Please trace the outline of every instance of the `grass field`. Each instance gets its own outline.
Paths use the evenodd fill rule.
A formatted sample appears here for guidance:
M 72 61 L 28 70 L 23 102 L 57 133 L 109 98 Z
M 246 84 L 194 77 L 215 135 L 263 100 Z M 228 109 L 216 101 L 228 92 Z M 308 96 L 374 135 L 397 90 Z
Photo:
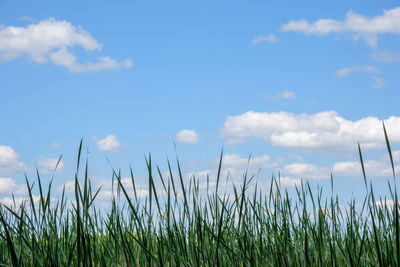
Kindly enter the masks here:
M 322 190 L 313 191 L 307 181 L 297 187 L 295 196 L 289 196 L 287 190 L 279 186 L 279 177 L 273 179 L 268 189 L 249 185 L 257 182 L 245 172 L 241 186 L 233 185 L 233 194 L 226 194 L 221 186 L 222 152 L 215 186 L 207 188 L 207 194 L 200 193 L 199 180 L 193 177 L 187 187 L 177 160 L 178 175 L 174 175 L 169 163 L 169 176 L 163 176 L 157 166 L 153 166 L 150 155 L 147 160 L 149 195 L 143 199 L 137 195 L 134 176 L 131 171 L 132 190 L 128 190 L 121 181 L 121 174 L 117 171 L 113 171 L 113 178 L 117 183 L 111 209 L 104 211 L 95 208 L 95 199 L 101 189 L 92 189 L 87 166 L 80 166 L 82 141 L 79 150 L 75 178 L 75 200 L 67 200 L 63 191 L 62 196 L 53 201 L 51 183 L 44 187 L 38 172 L 35 188 L 40 191 L 40 199 L 36 202 L 33 196 L 33 185 L 26 179 L 29 195 L 29 199 L 20 206 L 8 207 L 2 205 L 0 209 L 0 266 L 400 266 L 400 239 L 399 210 L 393 161 L 388 138 L 384 127 L 385 138 L 393 170 L 393 181 L 388 181 L 388 191 L 392 199 L 384 201 L 376 197 L 364 171 L 361 149 L 359 149 L 360 161 L 364 174 L 365 198 L 363 203 L 349 202 L 346 206 L 340 205 L 338 197 L 332 193 L 331 197 L 322 199 Z M 85 177 L 78 177 L 78 171 L 83 168 Z M 161 188 L 156 188 L 155 180 L 161 181 Z

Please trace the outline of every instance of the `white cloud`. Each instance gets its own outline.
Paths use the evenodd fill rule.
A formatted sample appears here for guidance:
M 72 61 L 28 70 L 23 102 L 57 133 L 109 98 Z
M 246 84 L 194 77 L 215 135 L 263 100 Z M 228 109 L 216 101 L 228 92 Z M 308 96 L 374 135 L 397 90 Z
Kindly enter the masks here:
M 293 187 L 300 186 L 301 184 L 302 179 L 298 178 L 286 177 L 281 177 L 277 179 L 277 180 L 280 185 L 280 186 L 285 187 Z
M 22 194 L 26 193 L 26 189 L 25 185 L 21 185 L 17 184 L 15 180 L 11 178 L 0 178 L 0 194 L 11 194 L 9 193 L 18 194 Z
M 331 167 L 319 166 L 310 163 L 298 162 L 287 164 L 282 168 L 282 174 L 286 175 L 290 175 L 289 177 L 319 179 L 329 179 L 331 172 L 334 177 L 343 176 L 355 177 L 359 178 L 363 177 L 361 164 L 359 160 L 353 161 L 342 161 L 334 162 Z M 367 178 L 392 178 L 392 170 L 388 155 L 386 155 L 377 160 L 364 160 L 363 162 Z M 395 171 L 396 173 L 400 172 L 400 166 L 397 165 L 400 163 L 400 150 L 396 150 L 392 152 L 395 165 Z
M 121 68 L 129 68 L 133 66 L 132 61 L 128 59 L 123 62 L 119 62 L 109 57 L 98 57 L 98 61 L 94 63 L 93 62 L 89 62 L 85 64 L 81 64 L 76 62 L 77 59 L 76 56 L 68 51 L 64 47 L 59 50 L 51 54 L 50 53 L 50 58 L 55 65 L 63 66 L 68 68 L 72 72 L 94 72 L 108 70 L 113 70 Z
M 241 186 L 243 183 L 243 174 L 248 170 L 248 177 L 252 177 L 253 175 L 257 178 L 264 177 L 264 173 L 268 176 L 272 174 L 273 170 L 271 169 L 277 169 L 279 160 L 272 160 L 269 155 L 264 154 L 257 156 L 250 156 L 250 163 L 248 155 L 243 157 L 238 154 L 223 154 L 220 177 L 221 178 L 220 183 L 224 191 L 225 190 L 232 190 L 231 185 Z M 211 165 L 206 169 L 185 173 L 184 177 L 184 181 L 188 182 L 193 176 L 199 180 L 199 186 L 200 190 L 205 190 L 207 187 L 207 176 L 208 178 L 209 190 L 214 190 L 216 185 L 218 170 L 220 159 L 219 157 L 213 160 Z M 170 173 L 166 172 L 163 177 L 168 177 Z M 265 182 L 261 178 L 260 183 Z M 179 174 L 173 173 L 174 177 Z
M 384 147 L 385 141 L 383 133 L 381 120 L 375 117 L 366 117 L 356 121 L 347 120 L 339 115 L 334 111 L 329 111 L 312 114 L 297 114 L 286 112 L 274 112 L 268 113 L 249 111 L 239 115 L 227 117 L 220 135 L 228 144 L 243 143 L 249 138 L 257 138 L 262 139 L 274 146 L 297 148 L 308 150 L 333 151 L 354 150 L 358 140 L 364 149 L 372 149 Z M 384 120 L 389 133 L 390 139 L 393 144 L 400 143 L 400 117 L 392 116 Z
M 391 199 L 385 199 L 377 201 L 376 200 L 375 204 L 378 208 L 385 209 L 383 210 L 387 209 L 391 211 L 393 208 L 395 204 L 395 201 Z M 398 205 L 400 205 L 400 201 L 398 201 Z
M 121 145 L 116 135 L 111 134 L 102 139 L 98 140 L 97 143 L 97 148 L 102 151 L 116 151 Z
M 335 74 L 335 76 L 341 78 L 349 76 L 351 74 L 358 72 L 378 73 L 380 72 L 376 67 L 367 65 L 363 65 L 365 66 L 359 66 L 342 68 L 338 70 Z
M 336 162 L 330 167 L 318 166 L 314 164 L 308 163 L 304 163 L 300 162 L 287 164 L 283 167 L 281 173 L 289 178 L 298 178 L 311 179 L 326 180 L 330 178 L 332 172 L 334 178 L 335 177 L 344 176 L 361 178 L 363 175 L 360 161 L 342 161 L 340 162 Z M 372 160 L 367 160 L 369 161 L 364 161 L 364 166 L 367 178 L 388 178 L 392 177 L 392 171 L 391 166 L 389 162 Z M 395 171 L 398 172 L 400 169 L 399 167 L 395 167 Z
M 13 164 L 14 162 L 18 161 L 19 156 L 11 147 L 7 146 L 0 146 L 0 162 L 1 166 Z
M 263 36 L 261 35 L 257 37 L 255 37 L 252 41 L 252 45 L 254 45 L 264 42 L 272 43 L 276 43 L 278 41 L 277 37 L 273 34 L 268 34 L 267 36 Z
M 345 161 L 341 162 L 335 162 L 332 168 L 333 173 L 339 175 L 352 176 L 356 176 L 362 174 L 361 171 L 361 167 L 360 162 L 352 161 Z
M 226 177 L 229 173 L 233 179 L 240 182 L 242 178 L 243 173 L 248 169 L 250 175 L 256 174 L 263 169 L 273 169 L 278 167 L 278 163 L 277 160 L 272 160 L 269 155 L 265 155 L 265 154 L 257 156 L 251 156 L 249 162 L 249 157 L 243 157 L 238 154 L 224 154 L 222 160 L 222 177 Z M 216 170 L 220 159 L 216 158 L 213 162 Z M 210 174 L 212 177 L 216 177 L 217 173 L 215 171 Z
M 400 54 L 399 52 L 383 51 L 385 52 L 377 53 L 372 54 L 372 59 L 376 61 L 385 62 L 399 62 L 400 60 Z
M 60 21 L 53 18 L 49 18 L 29 25 L 26 27 L 15 27 L 11 26 L 0 28 L 0 60 L 5 62 L 20 57 L 26 57 L 36 63 L 43 63 L 50 60 L 53 64 L 66 67 L 72 72 L 91 72 L 116 69 L 121 68 L 129 68 L 133 66 L 132 61 L 128 59 L 123 62 L 119 62 L 109 57 L 98 57 L 98 62 L 90 62 L 82 64 L 77 62 L 77 57 L 67 49 L 78 46 L 87 51 L 100 50 L 102 46 L 87 32 L 83 30 L 80 26 L 76 27 L 66 20 Z
M 363 39 L 369 46 L 373 48 L 377 46 L 377 38 L 379 34 L 400 34 L 400 7 L 399 7 L 388 10 L 384 10 L 382 15 L 371 18 L 361 15 L 351 11 L 348 12 L 344 21 L 342 21 L 331 19 L 320 19 L 314 22 L 309 22 L 306 20 L 295 20 L 281 26 L 282 31 L 286 32 L 291 31 L 307 34 L 324 35 L 332 33 L 352 33 L 354 40 Z
M 110 201 L 113 195 L 113 191 L 111 190 L 100 190 L 100 191 L 97 197 L 95 198 L 98 200 L 103 200 Z M 139 198 L 145 198 L 149 193 L 147 189 L 139 188 L 137 189 L 136 190 L 136 196 Z M 134 190 L 128 190 L 126 189 L 129 197 L 134 197 Z M 116 191 L 115 189 L 114 194 L 114 196 L 117 196 Z M 123 196 L 122 199 L 125 199 L 125 196 Z
M 336 70 L 335 76 L 339 78 L 343 78 L 348 76 L 354 73 L 362 72 L 373 73 L 380 73 L 379 69 L 378 69 L 374 66 L 366 65 L 361 66 L 349 67 L 342 68 L 337 71 Z M 387 85 L 385 81 L 379 76 L 373 76 L 372 78 L 374 81 L 372 85 L 376 88 L 378 89 L 386 86 Z
M 193 178 L 193 176 L 197 179 L 199 180 L 199 189 L 203 190 L 207 188 L 207 176 L 209 179 L 209 186 L 213 187 L 216 184 L 213 178 L 216 176 L 216 172 L 215 174 L 214 171 L 207 170 L 203 170 L 201 171 L 193 172 L 189 172 L 184 175 L 184 177 L 186 180 L 187 181 Z M 163 177 L 168 177 L 170 176 L 168 170 L 164 175 Z M 173 177 L 176 177 L 180 174 L 174 173 L 173 172 Z M 210 177 L 213 180 L 211 181 L 210 182 Z
M 13 205 L 16 205 L 16 207 L 19 207 L 23 202 L 27 203 L 26 202 L 30 201 L 28 197 L 15 197 L 14 199 L 10 197 L 5 197 L 0 199 L 0 203 L 10 208 L 15 206 Z M 33 198 L 33 202 L 36 203 L 40 200 L 40 196 L 33 195 L 32 198 Z
M 373 84 L 373 86 L 378 89 L 385 87 L 387 84 L 381 77 L 377 76 L 374 76 L 372 77 L 374 81 Z
M 292 163 L 284 166 L 282 172 L 285 175 L 290 175 L 295 176 L 299 178 L 314 179 L 329 179 L 330 177 L 330 173 L 329 168 L 316 166 L 317 165 L 306 163 Z
M 295 93 L 294 92 L 284 91 L 275 95 L 264 94 L 264 98 L 267 99 L 275 100 L 280 99 L 291 99 L 296 97 Z
M 59 187 L 60 192 L 61 191 L 65 188 L 65 192 L 68 193 L 74 193 L 75 191 L 75 180 L 70 180 L 66 182 L 65 181 L 64 185 Z M 80 185 L 82 189 L 82 185 L 80 183 Z
M 366 176 L 371 178 L 376 177 L 392 177 L 392 170 L 389 162 L 378 161 L 374 160 L 367 160 L 369 161 L 364 161 L 364 165 Z M 344 161 L 342 162 L 337 162 L 333 165 L 332 170 L 335 176 L 336 175 L 351 176 L 355 176 L 362 177 L 362 172 L 361 163 L 357 161 Z M 399 171 L 399 168 L 395 166 L 395 170 Z
M 400 150 L 393 150 L 392 152 L 393 160 L 396 162 L 400 163 Z
M 97 201 L 103 201 L 102 206 L 108 206 L 113 196 L 117 198 L 117 190 L 118 182 L 115 178 L 114 180 L 95 177 L 91 177 L 90 179 L 92 183 L 92 187 L 95 192 L 100 188 L 99 193 L 96 198 Z M 147 196 L 149 192 L 146 186 L 139 182 L 137 182 L 141 180 L 136 179 L 135 181 L 136 189 L 136 193 L 138 198 L 142 198 Z M 130 197 L 134 197 L 134 191 L 132 183 L 131 177 L 125 177 L 121 178 L 121 182 Z M 65 186 L 65 193 L 70 194 L 75 193 L 75 180 L 70 180 L 65 182 L 65 184 L 57 188 L 61 193 Z M 82 190 L 83 187 L 83 182 L 79 180 L 79 184 Z M 123 195 L 121 199 L 126 199 Z
M 25 168 L 25 165 L 21 162 L 19 160 L 19 154 L 14 151 L 10 146 L 6 146 L 0 145 L 0 174 L 12 173 L 16 172 L 21 171 Z
M 15 27 L 11 26 L 2 28 L 0 31 L 0 47 L 1 55 L 3 60 L 10 60 L 22 56 L 27 56 L 35 62 L 40 63 L 46 62 L 49 54 L 55 49 L 59 49 L 65 47 L 79 46 L 87 50 L 101 50 L 101 45 L 87 32 L 82 30 L 80 27 L 76 28 L 69 22 L 65 21 L 58 21 L 53 18 L 40 21 L 36 24 L 32 24 L 25 27 Z
M 226 154 L 222 156 L 224 157 L 222 162 L 225 167 L 232 168 L 238 168 L 244 170 L 248 163 L 248 161 L 252 167 L 253 166 L 257 168 L 261 167 L 266 168 L 276 167 L 276 163 L 271 161 L 270 156 L 268 155 L 263 155 L 255 157 L 251 157 L 249 162 L 249 158 L 243 158 L 238 154 Z M 219 159 L 216 160 L 219 161 Z
M 59 159 L 57 158 L 51 158 L 41 157 L 37 162 L 39 168 L 39 172 L 43 174 L 53 174 L 54 170 L 55 172 L 56 165 L 57 167 L 57 172 L 61 171 L 62 170 L 64 166 L 64 163 L 61 159 L 58 165 L 58 167 L 57 164 Z
M 175 136 L 176 141 L 184 143 L 193 144 L 197 144 L 199 141 L 199 137 L 198 133 L 194 130 L 190 130 L 184 129 L 186 130 L 181 130 L 181 131 L 177 133 L 176 138 Z

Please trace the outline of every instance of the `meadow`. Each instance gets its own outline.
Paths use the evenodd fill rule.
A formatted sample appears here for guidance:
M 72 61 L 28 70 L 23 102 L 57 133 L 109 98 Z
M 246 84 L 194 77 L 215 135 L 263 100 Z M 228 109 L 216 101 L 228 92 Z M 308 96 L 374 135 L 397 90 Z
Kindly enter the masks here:
M 82 140 L 79 148 L 76 167 L 74 199 L 68 200 L 64 192 L 54 200 L 52 196 L 52 183 L 43 186 L 39 172 L 34 183 L 26 179 L 29 196 L 26 202 L 9 207 L 4 205 L 0 206 L 0 266 L 7 266 L 400 266 L 400 230 L 399 209 L 394 165 L 388 136 L 384 127 L 385 138 L 393 172 L 393 180 L 388 181 L 388 191 L 391 198 L 386 201 L 376 196 L 364 170 L 362 152 L 359 145 L 359 153 L 365 187 L 365 197 L 362 203 L 351 201 L 343 206 L 333 192 L 329 198 L 322 198 L 322 187 L 314 191 L 305 179 L 297 188 L 294 197 L 279 185 L 279 176 L 272 178 L 269 188 L 260 188 L 255 179 L 244 170 L 243 181 L 240 186 L 232 184 L 234 194 L 227 194 L 221 184 L 222 152 L 220 158 L 216 183 L 208 185 L 205 194 L 200 192 L 198 180 L 194 175 L 189 182 L 184 179 L 179 161 L 175 162 L 178 172 L 174 173 L 169 161 L 169 175 L 165 176 L 153 163 L 150 155 L 146 160 L 148 175 L 148 196 L 142 197 L 138 196 L 132 169 L 131 180 L 133 190 L 128 190 L 121 180 L 120 170 L 113 170 L 112 180 L 116 181 L 115 194 L 111 201 L 111 208 L 105 211 L 95 207 L 96 199 L 101 189 L 93 188 L 88 174 L 88 163 L 81 164 Z M 32 190 L 39 190 L 40 199 L 35 201 Z M 162 187 L 156 187 L 156 179 Z

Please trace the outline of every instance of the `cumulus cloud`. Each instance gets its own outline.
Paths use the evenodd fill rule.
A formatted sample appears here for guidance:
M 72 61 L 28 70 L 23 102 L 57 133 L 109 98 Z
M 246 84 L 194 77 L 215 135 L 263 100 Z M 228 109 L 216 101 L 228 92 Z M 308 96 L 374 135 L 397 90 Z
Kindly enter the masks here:
M 269 34 L 265 36 L 259 35 L 261 36 L 255 37 L 252 41 L 252 45 L 255 45 L 264 42 L 272 43 L 276 43 L 278 41 L 277 37 L 273 34 Z
M 18 194 L 22 194 L 26 193 L 26 186 L 24 185 L 17 184 L 15 180 L 11 178 L 0 178 L 0 194 L 11 194 L 9 193 Z
M 110 189 L 101 189 L 96 199 L 99 200 L 103 200 L 110 201 L 110 200 L 113 196 L 113 191 Z M 136 196 L 139 198 L 143 198 L 147 197 L 149 193 L 147 189 L 142 188 L 138 188 L 137 190 L 136 188 Z M 133 197 L 134 195 L 134 191 L 133 189 L 129 190 L 126 189 L 128 195 Z M 116 196 L 115 191 L 114 192 L 114 196 Z
M 102 45 L 95 40 L 89 33 L 83 30 L 80 26 L 76 27 L 66 20 L 60 21 L 53 18 L 49 18 L 38 22 L 31 24 L 26 27 L 17 27 L 11 26 L 0 28 L 0 61 L 6 62 L 20 57 L 24 57 L 36 63 L 44 63 L 50 61 L 55 65 L 66 67 L 72 72 L 92 72 L 122 68 L 130 68 L 133 64 L 129 58 L 121 63 L 109 57 L 98 57 L 97 62 L 79 63 L 77 58 L 69 49 L 77 46 L 82 48 L 87 51 L 101 50 Z
M 300 178 L 284 177 L 280 177 L 277 181 L 281 187 L 293 187 L 300 186 L 302 181 Z
M 0 174 L 8 174 L 16 172 L 21 171 L 25 168 L 25 165 L 21 162 L 19 160 L 19 154 L 17 153 L 9 146 L 0 145 Z
M 360 162 L 352 161 L 345 161 L 341 162 L 337 162 L 333 164 L 332 170 L 334 174 L 348 176 L 355 176 L 361 174 L 360 171 L 361 169 Z
M 392 176 L 392 171 L 391 166 L 389 162 L 378 161 L 374 160 L 364 161 L 364 165 L 365 171 L 367 176 L 372 178 L 375 177 L 388 177 Z M 356 161 L 345 161 L 341 162 L 337 162 L 333 165 L 332 170 L 335 175 L 351 176 L 355 176 L 362 177 L 362 170 L 360 162 Z M 395 171 L 399 171 L 399 167 L 395 166 Z
M 384 52 L 376 53 L 372 54 L 372 59 L 376 61 L 385 62 L 399 62 L 400 60 L 400 54 L 399 52 L 385 51 Z
M 290 175 L 289 177 L 319 179 L 329 179 L 331 172 L 334 177 L 342 176 L 355 177 L 360 178 L 363 176 L 361 164 L 359 160 L 338 161 L 333 163 L 329 167 L 316 165 L 311 163 L 304 163 L 300 157 L 301 162 L 290 163 L 283 166 L 282 171 L 283 175 Z M 391 178 L 393 174 L 392 169 L 388 155 L 385 155 L 380 158 L 372 160 L 363 160 L 366 176 L 369 178 Z M 392 152 L 396 173 L 400 172 L 400 150 L 394 150 Z
M 329 166 L 318 166 L 314 164 L 310 163 L 297 162 L 284 165 L 281 171 L 282 174 L 289 178 L 299 178 L 320 180 L 324 180 L 329 179 L 332 173 L 334 178 L 335 177 L 343 176 L 348 177 L 355 177 L 360 178 L 363 176 L 362 169 L 360 161 L 340 161 L 334 163 L 328 167 Z M 390 162 L 383 160 L 365 160 L 364 165 L 365 170 L 367 178 L 388 178 L 392 177 L 392 171 L 391 167 Z M 398 166 L 395 166 L 396 174 L 400 169 Z
M 373 48 L 377 46 L 379 34 L 400 34 L 400 6 L 389 10 L 384 10 L 382 15 L 370 18 L 356 13 L 352 11 L 348 12 L 344 21 L 332 19 L 320 19 L 314 22 L 309 22 L 306 20 L 297 20 L 289 21 L 288 23 L 281 26 L 281 30 L 285 32 L 292 31 L 306 34 L 323 35 L 334 33 L 349 33 L 353 35 L 354 40 L 363 39 L 369 46 Z
M 113 197 L 117 197 L 117 192 L 118 180 L 107 179 L 96 177 L 91 177 L 92 187 L 95 192 L 100 188 L 100 190 L 96 198 L 96 201 L 100 201 L 100 206 L 108 207 L 112 198 Z M 145 198 L 148 194 L 148 188 L 138 181 L 141 179 L 135 179 L 136 191 L 136 196 L 139 198 Z M 131 177 L 124 177 L 120 179 L 123 185 L 129 196 L 134 197 L 134 189 L 132 183 Z M 65 189 L 65 193 L 69 194 L 73 194 L 75 191 L 75 180 L 68 180 L 61 186 L 57 188 L 61 193 L 64 187 Z M 78 181 L 81 188 L 83 187 L 83 181 Z M 126 197 L 122 197 L 123 200 Z
M 275 95 L 264 94 L 264 98 L 270 100 L 287 99 L 291 99 L 296 97 L 295 93 L 294 92 L 284 91 Z
M 16 198 L 9 197 L 5 197 L 0 199 L 0 203 L 10 208 L 14 207 L 18 207 L 23 203 L 29 202 L 30 200 L 30 198 L 26 197 L 14 197 Z M 34 195 L 32 197 L 34 203 L 36 203 L 40 200 L 40 196 Z
M 394 161 L 400 163 L 400 150 L 396 150 L 392 151 L 392 154 Z
M 194 130 L 192 130 L 184 129 L 177 133 L 175 140 L 182 143 L 195 144 L 197 144 L 199 141 L 199 137 L 198 133 Z
M 64 185 L 59 187 L 59 189 L 60 191 L 65 190 L 66 193 L 74 193 L 75 191 L 75 180 L 70 180 L 66 182 L 65 181 Z M 81 187 L 82 189 L 82 184 L 80 183 L 79 183 Z
M 329 168 L 325 167 L 320 167 L 313 164 L 307 163 L 292 163 L 284 166 L 282 172 L 285 175 L 289 175 L 294 176 L 298 178 L 315 179 L 329 179 L 330 177 L 330 173 Z
M 56 158 L 51 158 L 41 157 L 37 162 L 39 168 L 39 172 L 43 174 L 53 174 L 56 169 L 57 172 L 62 170 L 64 166 L 64 163 L 61 159 L 59 163 L 58 160 L 60 159 Z M 57 164 L 57 162 L 58 163 L 58 167 Z M 57 165 L 57 169 L 56 168 Z
M 384 200 L 379 200 L 375 202 L 375 205 L 379 208 L 384 210 L 386 209 L 392 211 L 394 207 L 396 202 L 394 200 L 390 199 L 382 199 Z M 398 205 L 400 205 L 400 201 L 398 201 Z
M 340 116 L 334 111 L 329 111 L 312 114 L 297 114 L 286 112 L 259 112 L 249 111 L 239 115 L 227 117 L 220 135 L 228 144 L 243 143 L 249 138 L 256 138 L 261 139 L 274 146 L 296 148 L 307 150 L 332 151 L 354 150 L 358 140 L 365 149 L 374 149 L 384 147 L 384 139 L 381 120 L 375 117 L 366 117 L 356 121 L 348 120 Z M 393 144 L 400 143 L 400 117 L 392 116 L 384 120 Z
M 225 177 L 228 173 L 233 176 L 237 178 L 241 178 L 241 175 L 246 171 L 247 167 L 251 173 L 255 174 L 261 168 L 265 169 L 274 168 L 278 166 L 277 162 L 271 159 L 269 155 L 252 156 L 250 157 L 243 157 L 238 154 L 224 154 L 222 160 L 223 177 L 224 175 Z M 214 160 L 215 166 L 218 166 L 220 158 L 217 158 Z
M 248 163 L 258 168 L 260 167 L 269 168 L 276 167 L 276 163 L 271 161 L 270 156 L 268 155 L 264 155 L 253 157 L 248 158 L 242 157 L 238 154 L 227 154 L 223 155 L 223 161 L 222 161 L 224 166 L 230 168 L 238 168 L 244 170 Z M 219 161 L 219 159 L 216 160 Z
M 231 193 L 229 190 L 232 190 L 231 185 L 241 186 L 243 183 L 243 174 L 247 171 L 249 177 L 255 176 L 257 177 L 264 177 L 264 173 L 268 176 L 272 174 L 274 170 L 278 168 L 279 159 L 271 159 L 269 155 L 264 154 L 256 156 L 251 156 L 249 161 L 249 156 L 242 156 L 238 154 L 228 154 L 223 154 L 220 178 L 222 187 Z M 219 156 L 212 161 L 212 165 L 207 166 L 207 169 L 192 171 L 184 174 L 184 181 L 187 182 L 194 177 L 199 180 L 199 187 L 201 191 L 207 189 L 207 185 L 211 190 L 215 189 L 216 184 L 220 159 Z M 170 173 L 166 172 L 163 176 L 168 177 Z M 173 172 L 173 176 L 177 176 L 178 174 Z M 264 180 L 259 182 L 266 182 Z
M 121 145 L 116 135 L 111 134 L 102 139 L 98 140 L 97 143 L 97 148 L 102 151 L 115 151 L 119 149 Z
M 381 72 L 376 68 L 377 67 L 366 65 L 363 66 L 347 67 L 339 69 L 340 70 L 336 71 L 335 76 L 341 78 L 349 76 L 351 74 L 359 72 L 377 73 Z

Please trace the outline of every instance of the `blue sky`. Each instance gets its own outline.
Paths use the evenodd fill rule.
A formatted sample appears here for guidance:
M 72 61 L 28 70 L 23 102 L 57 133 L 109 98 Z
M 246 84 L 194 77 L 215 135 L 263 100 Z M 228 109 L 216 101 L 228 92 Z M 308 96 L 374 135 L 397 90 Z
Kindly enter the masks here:
M 224 166 L 232 175 L 231 181 L 240 181 L 250 152 L 253 159 L 250 169 L 255 173 L 261 167 L 260 182 L 267 183 L 273 174 L 281 173 L 283 185 L 290 189 L 306 177 L 313 184 L 329 185 L 330 172 L 334 175 L 337 193 L 357 197 L 363 184 L 357 149 L 358 140 L 363 148 L 368 175 L 380 194 L 387 194 L 386 182 L 391 173 L 389 160 L 386 152 L 381 122 L 385 121 L 394 152 L 395 161 L 400 164 L 400 116 L 398 107 L 400 76 L 400 7 L 396 1 L 337 1 L 333 2 L 309 1 L 305 4 L 291 1 L 202 1 L 194 4 L 184 1 L 127 1 L 115 3 L 94 1 L 41 2 L 0 0 L 0 89 L 2 113 L 0 127 L 0 202 L 9 203 L 12 191 L 19 200 L 24 198 L 24 171 L 33 182 L 35 166 L 49 182 L 56 160 L 63 153 L 62 163 L 54 178 L 55 190 L 70 185 L 73 178 L 78 142 L 84 138 L 85 154 L 89 159 L 91 177 L 97 186 L 104 185 L 103 199 L 107 199 L 112 170 L 106 158 L 126 175 L 131 164 L 146 193 L 145 165 L 144 156 L 151 152 L 155 161 L 166 171 L 166 158 L 175 159 L 174 141 L 186 175 L 194 173 L 204 182 L 205 173 L 215 174 L 219 152 L 224 148 Z

